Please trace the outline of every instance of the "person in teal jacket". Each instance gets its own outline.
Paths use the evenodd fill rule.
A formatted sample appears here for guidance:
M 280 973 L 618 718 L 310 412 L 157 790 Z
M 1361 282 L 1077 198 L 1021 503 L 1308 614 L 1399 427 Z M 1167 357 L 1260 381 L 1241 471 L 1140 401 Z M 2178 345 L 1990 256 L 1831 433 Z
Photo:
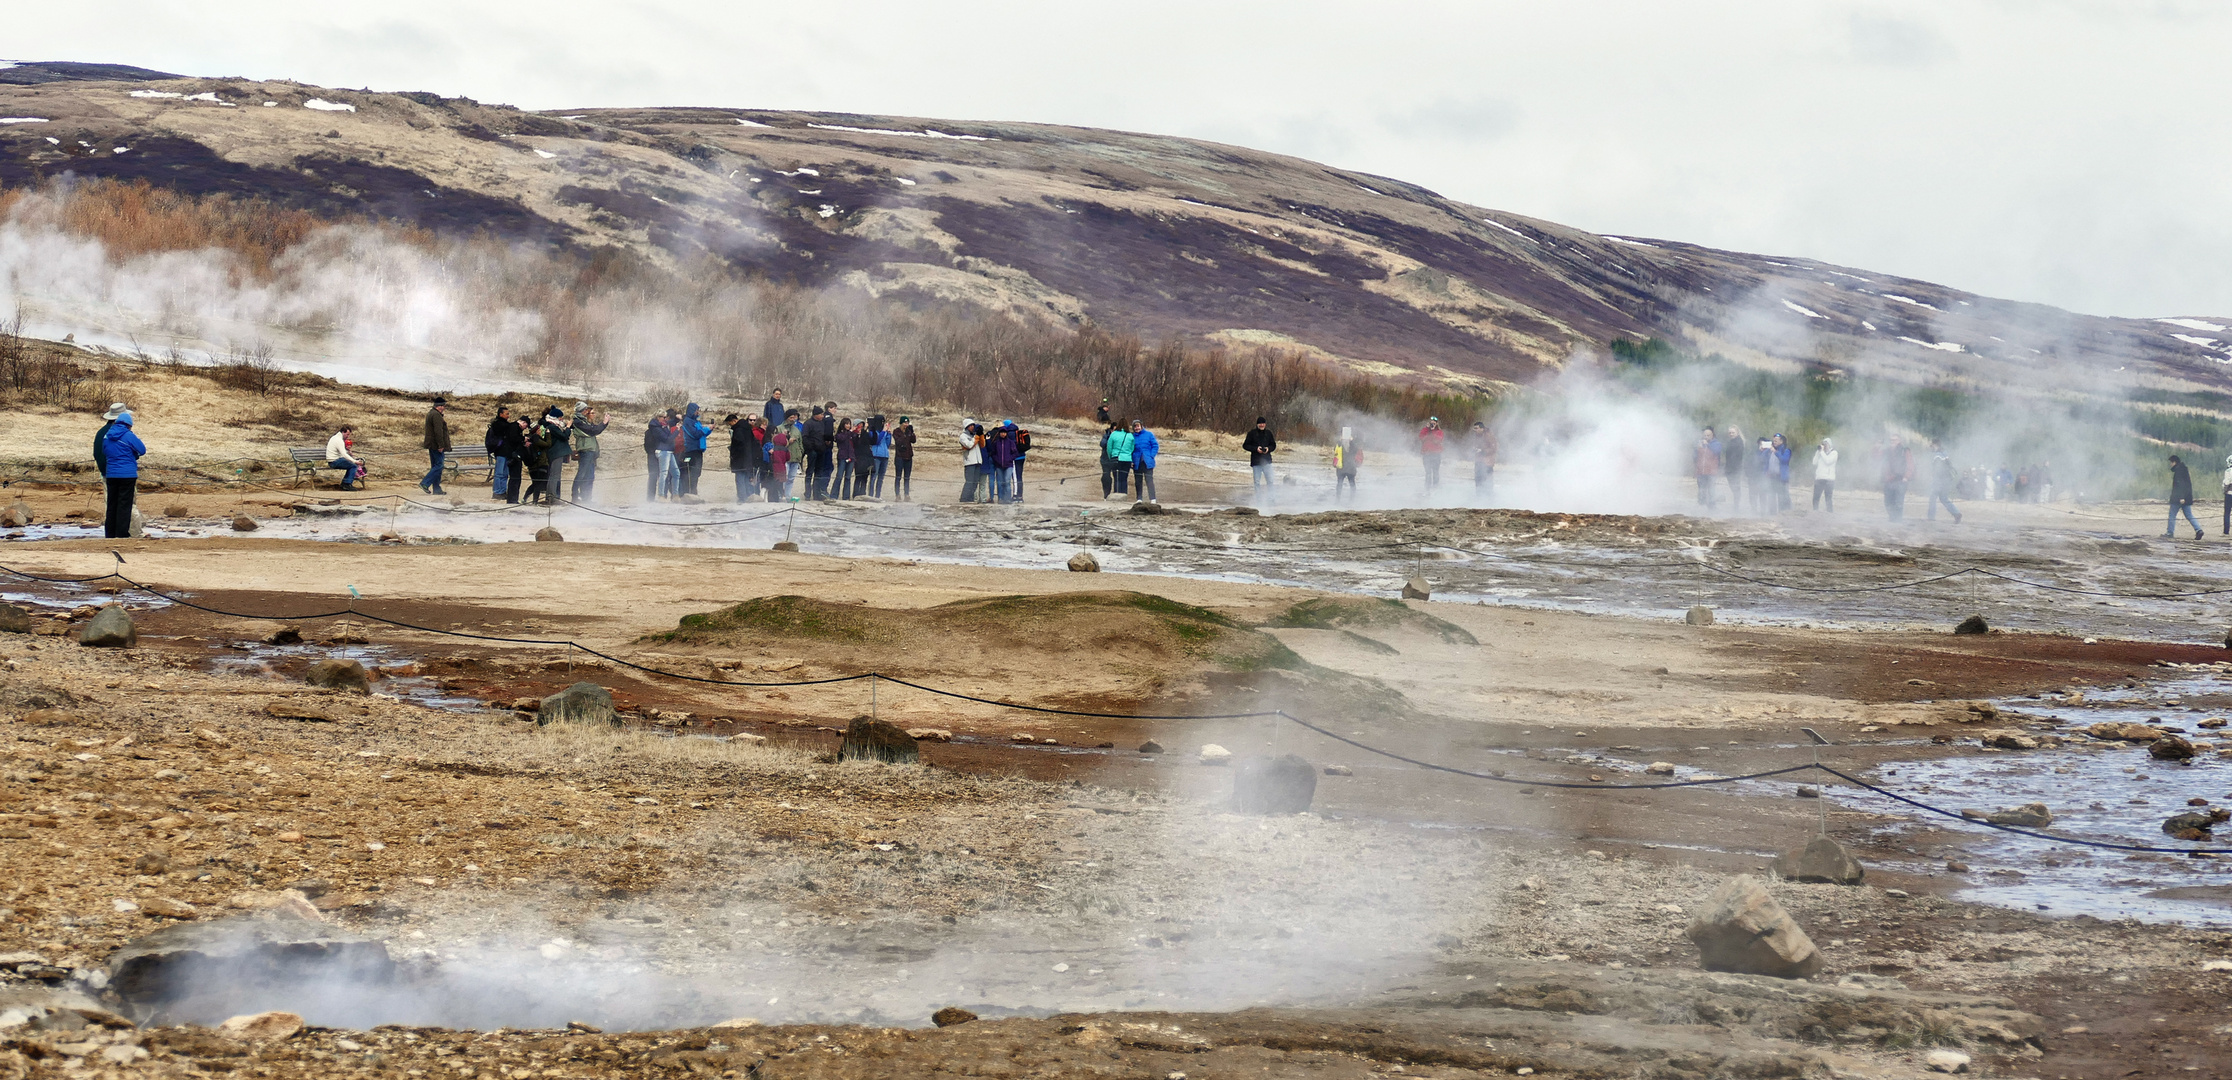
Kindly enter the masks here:
M 1104 498 L 1109 494 L 1127 494 L 1129 490 L 1129 478 L 1132 468 L 1134 441 L 1131 431 L 1121 424 L 1112 424 L 1105 438 L 1105 452 L 1110 461 L 1109 491 L 1104 493 Z
M 1159 503 L 1153 474 L 1159 450 L 1159 442 L 1154 434 L 1148 430 L 1137 420 L 1133 420 L 1130 425 L 1132 438 L 1131 457 L 1134 473 L 1137 478 L 1136 488 L 1142 502 Z

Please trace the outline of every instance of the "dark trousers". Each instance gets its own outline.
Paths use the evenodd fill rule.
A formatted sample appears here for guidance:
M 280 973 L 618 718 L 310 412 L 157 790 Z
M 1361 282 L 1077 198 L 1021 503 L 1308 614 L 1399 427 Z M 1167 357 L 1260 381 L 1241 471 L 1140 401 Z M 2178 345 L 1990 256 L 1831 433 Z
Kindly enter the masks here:
M 914 461 L 911 456 L 893 458 L 893 472 L 892 483 L 895 498 L 903 501 L 911 498 L 911 479 Z M 2228 498 L 2228 505 L 2232 505 L 2232 498 Z
M 1113 481 L 1114 473 L 1112 461 L 1104 456 L 1100 463 L 1100 479 L 1104 500 L 1113 492 Z
M 1128 462 L 1119 461 L 1112 464 L 1111 471 L 1112 493 L 1117 494 L 1128 494 L 1131 468 Z
M 1343 484 L 1347 486 L 1349 495 L 1353 497 L 1356 493 L 1356 482 L 1357 474 L 1352 471 L 1336 471 L 1336 484 L 1335 495 L 1339 497 Z
M 1023 478 L 1025 463 L 1025 458 L 1018 456 L 1012 468 L 1012 501 L 1022 501 L 1023 495 Z
M 1834 480 L 1815 480 L 1813 488 L 1812 507 L 1816 510 L 1822 509 L 1826 501 L 1827 512 L 1834 513 Z M 2228 500 L 2228 504 L 2232 504 L 2232 500 Z
M 550 466 L 540 461 L 531 461 L 527 466 L 530 482 L 523 498 L 530 503 L 538 502 L 550 492 Z
M 705 453 L 701 450 L 691 450 L 678 455 L 678 465 L 680 470 L 682 495 L 698 495 L 698 484 L 702 471 Z
M 1884 502 L 1888 518 L 1892 521 L 1902 521 L 1908 484 L 1904 481 L 1890 481 L 1883 485 Z
M 834 469 L 834 450 L 818 450 L 808 454 L 808 499 L 817 501 L 829 499 Z
M 105 485 L 104 537 L 114 539 L 129 538 L 130 520 L 136 496 L 136 477 L 130 478 L 106 478 Z
M 522 459 L 505 458 L 508 468 L 508 484 L 505 496 L 507 503 L 516 504 L 520 501 L 520 494 L 523 481 L 523 475 L 527 470 Z
M 2224 516 L 2223 531 L 2225 535 L 2232 535 L 2232 491 L 2228 491 L 2224 497 Z
M 661 478 L 661 468 L 658 451 L 652 450 L 647 450 L 647 477 L 646 500 L 654 500 L 658 497 Z
M 983 466 L 975 464 L 965 464 L 963 485 L 960 500 L 963 504 L 977 501 L 978 488 L 983 477 Z

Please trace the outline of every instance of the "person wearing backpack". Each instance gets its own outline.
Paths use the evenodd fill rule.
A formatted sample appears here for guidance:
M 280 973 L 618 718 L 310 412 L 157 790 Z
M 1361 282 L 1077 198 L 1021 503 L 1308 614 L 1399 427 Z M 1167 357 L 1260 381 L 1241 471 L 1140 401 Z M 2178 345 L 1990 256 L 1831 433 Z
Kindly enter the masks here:
M 1109 458 L 1110 478 L 1110 490 L 1106 494 L 1128 494 L 1133 463 L 1134 437 L 1129 426 L 1112 423 L 1104 439 L 1105 452 Z
M 1013 468 L 1013 502 L 1023 502 L 1023 477 L 1027 456 L 1032 444 L 1031 434 L 1028 429 L 1016 428 L 1016 457 Z

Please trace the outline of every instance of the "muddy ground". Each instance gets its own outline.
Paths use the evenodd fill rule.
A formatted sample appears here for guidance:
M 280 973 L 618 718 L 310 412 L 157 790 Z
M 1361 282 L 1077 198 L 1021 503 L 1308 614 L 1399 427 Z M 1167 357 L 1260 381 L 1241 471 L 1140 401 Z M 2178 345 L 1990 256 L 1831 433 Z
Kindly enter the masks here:
M 1987 1076 L 2211 1075 L 2230 1053 L 2222 920 L 2132 920 L 1971 900 L 1991 839 L 1828 785 L 1828 799 L 1796 798 L 1800 776 L 1720 790 L 1565 790 L 1425 773 L 1275 719 L 1179 722 L 1034 714 L 881 686 L 757 688 L 657 678 L 564 647 L 458 640 L 343 616 L 298 622 L 302 646 L 263 645 L 274 625 L 120 595 L 138 610 L 142 645 L 118 652 L 72 644 L 70 611 L 109 600 L 97 588 L 16 584 L 44 633 L 4 637 L 7 756 L 0 774 L 1 954 L 16 955 L 10 986 L 72 985 L 94 996 L 116 948 L 168 922 L 301 917 L 382 942 L 403 976 L 307 997 L 222 979 L 167 1011 L 108 1000 L 144 1026 L 16 1034 L 0 1067 L 34 1075 L 524 1075 L 1366 1075 L 1915 1075 L 1929 1049 L 1958 1048 Z M 978 697 L 1127 713 L 1286 710 L 1361 743 L 1516 780 L 1637 783 L 1649 761 L 1728 776 L 1807 762 L 1801 726 L 1831 737 L 1833 759 L 1887 782 L 1912 769 L 1999 765 L 1979 733 L 2006 730 L 2069 738 L 2033 758 L 2041 775 L 2144 760 L 2144 750 L 2072 736 L 2065 714 L 2109 700 L 2137 721 L 2169 715 L 2206 746 L 2202 764 L 2146 782 L 2159 805 L 2232 796 L 2200 718 L 2232 702 L 2214 683 L 2221 647 L 2037 635 L 1721 626 L 1438 601 L 1323 617 L 1322 592 L 1196 577 L 1048 571 L 733 549 L 566 544 L 386 545 L 210 537 L 11 544 L 10 566 L 60 575 L 128 572 L 220 610 L 280 614 L 346 609 L 346 584 L 372 583 L 359 610 L 430 628 L 581 643 L 636 664 L 732 683 L 830 677 L 874 666 Z M 1823 824 L 1872 866 L 1867 885 L 1773 887 L 1826 953 L 1828 969 L 1805 983 L 1702 974 L 1681 929 L 1711 887 L 1810 837 Z M 942 631 L 921 612 L 1079 593 L 1148 595 L 1228 621 L 1233 640 L 1278 642 L 1292 657 L 1097 640 L 1085 626 Z M 1222 813 L 1233 770 L 1198 762 L 1203 743 L 1297 754 L 1350 773 L 1320 776 L 1313 814 L 1269 819 Z M 910 628 L 895 640 L 753 624 L 724 639 L 658 640 L 685 617 L 780 595 L 853 609 L 857 626 Z M 927 767 L 830 763 L 838 727 L 869 709 L 904 726 L 952 733 L 923 745 Z M 611 687 L 629 723 L 619 732 L 539 729 L 511 707 L 585 677 Z M 2220 889 L 2219 860 L 2144 856 L 2066 869 Z M 301 668 L 331 653 L 386 669 L 370 698 L 306 688 Z M 301 1011 L 313 1030 L 262 1044 L 197 1027 L 272 1006 Z M 950 1029 L 924 1026 L 945 1005 L 985 1018 Z

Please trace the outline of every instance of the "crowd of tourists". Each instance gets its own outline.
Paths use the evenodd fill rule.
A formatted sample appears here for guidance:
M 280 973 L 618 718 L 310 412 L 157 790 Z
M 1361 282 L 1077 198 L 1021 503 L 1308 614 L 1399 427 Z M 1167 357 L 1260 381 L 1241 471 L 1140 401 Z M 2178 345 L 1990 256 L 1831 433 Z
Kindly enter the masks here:
M 1791 511 L 1794 447 L 1782 432 L 1751 439 L 1737 425 L 1721 430 L 1705 427 L 1691 451 L 1691 471 L 1697 486 L 1697 503 L 1709 512 L 1719 510 L 1724 485 L 1731 513 L 1765 517 Z M 1901 434 L 1893 434 L 1870 448 L 1860 466 L 1879 483 L 1887 518 L 1903 521 L 1909 490 L 1919 475 L 1925 484 L 1927 518 L 1934 521 L 1941 505 L 1956 524 L 1964 518 L 1953 497 L 1963 493 L 1959 473 L 1941 442 L 1931 440 L 1923 456 Z M 1851 472 L 1833 438 L 1823 437 L 1804 464 L 1812 479 L 1810 510 L 1834 514 L 1840 466 Z

